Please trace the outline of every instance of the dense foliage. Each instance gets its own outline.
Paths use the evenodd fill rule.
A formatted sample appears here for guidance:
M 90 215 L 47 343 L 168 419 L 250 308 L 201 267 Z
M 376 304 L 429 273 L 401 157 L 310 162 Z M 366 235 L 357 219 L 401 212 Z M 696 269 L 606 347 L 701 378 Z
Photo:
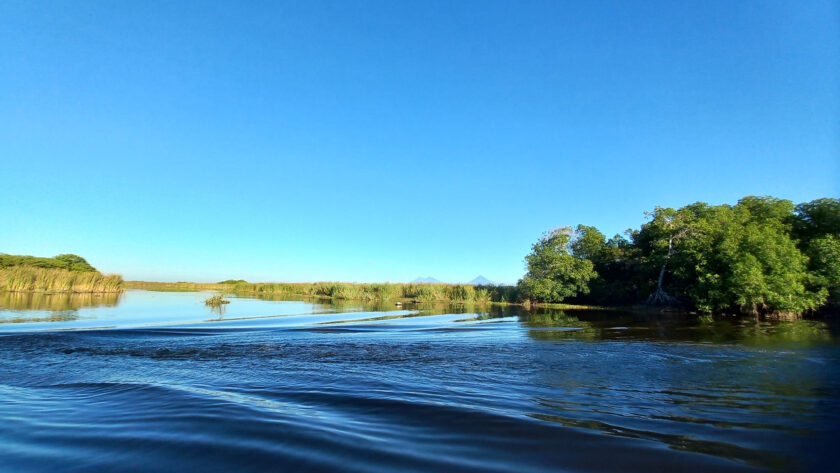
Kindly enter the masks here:
M 589 292 L 588 283 L 596 274 L 593 268 L 593 262 L 586 258 L 572 254 L 571 228 L 566 227 L 554 230 L 546 234 L 536 243 L 532 247 L 532 253 L 526 257 L 527 272 L 519 284 L 525 296 L 533 299 L 550 302 L 559 302 L 564 299 L 579 293 L 585 294 Z
M 62 269 L 77 272 L 92 272 L 97 270 L 84 259 L 78 255 L 70 254 L 62 254 L 51 258 L 22 255 L 12 255 L 0 253 L 0 268 L 5 268 L 15 266 L 26 266 L 51 269 Z
M 525 297 L 538 301 L 553 302 L 570 298 L 577 302 L 605 304 L 627 304 L 642 303 L 682 306 L 707 312 L 780 313 L 802 313 L 840 302 L 840 200 L 825 198 L 795 206 L 791 201 L 769 197 L 748 196 L 733 205 L 713 206 L 700 202 L 677 209 L 658 207 L 648 214 L 648 221 L 637 230 L 628 230 L 627 237 L 617 235 L 609 240 L 594 227 L 580 225 L 572 231 L 565 229 L 551 233 L 556 240 L 539 239 L 526 259 L 528 274 L 518 283 Z
M 62 254 L 51 258 L 20 255 L 12 255 L 0 253 L 0 291 L 19 292 L 51 292 L 74 293 L 118 293 L 122 291 L 123 279 L 118 275 L 103 275 L 92 266 L 82 257 L 72 254 Z

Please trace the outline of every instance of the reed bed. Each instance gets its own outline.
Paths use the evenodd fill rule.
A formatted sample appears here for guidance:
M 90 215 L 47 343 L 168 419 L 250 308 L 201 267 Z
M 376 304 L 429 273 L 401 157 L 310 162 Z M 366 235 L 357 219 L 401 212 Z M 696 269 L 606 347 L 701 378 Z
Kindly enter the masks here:
M 49 292 L 72 293 L 120 293 L 123 289 L 123 280 L 121 276 L 113 274 L 105 275 L 96 271 L 70 271 L 65 269 L 51 268 L 43 268 L 28 266 L 12 266 L 0 269 L 0 291 L 17 292 Z
M 320 282 L 316 283 L 239 283 L 231 285 L 229 290 L 234 293 L 242 294 L 275 295 L 319 297 L 343 300 L 357 300 L 370 301 L 407 299 L 425 302 L 467 302 L 476 303 L 509 302 L 515 297 L 509 287 L 436 284 L 372 283 L 363 284 L 334 282 Z
M 217 283 L 190 283 L 184 282 L 166 283 L 127 281 L 126 288 L 172 291 L 195 291 L 212 290 L 242 295 L 250 295 L 262 297 L 303 297 L 366 301 L 411 300 L 423 302 L 439 302 L 483 304 L 490 303 L 512 303 L 519 302 L 519 290 L 514 286 L 476 286 L 461 284 L 395 283 L 354 283 L 332 282 L 297 283 L 251 283 L 238 281 Z
M 136 281 L 124 281 L 124 289 L 141 289 L 165 292 L 169 291 L 174 292 L 218 291 L 227 291 L 231 285 L 224 283 L 205 283 L 183 282 L 158 282 Z

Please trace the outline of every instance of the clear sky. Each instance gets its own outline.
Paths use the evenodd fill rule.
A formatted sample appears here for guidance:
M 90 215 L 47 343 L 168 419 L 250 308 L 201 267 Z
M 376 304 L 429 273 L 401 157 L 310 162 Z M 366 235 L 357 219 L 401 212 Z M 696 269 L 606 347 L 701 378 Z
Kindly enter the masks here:
M 122 273 L 127 279 L 212 281 L 221 279 L 276 280 L 406 281 L 428 274 L 447 281 L 466 281 L 480 274 L 497 281 L 514 282 L 523 274 L 523 257 L 543 230 L 586 222 L 611 235 L 644 223 L 644 210 L 694 202 L 733 203 L 745 195 L 772 195 L 800 202 L 840 194 L 840 8 L 836 1 L 525 1 L 137 2 L 4 0 L 0 12 L 0 252 L 46 256 L 67 252 L 81 254 L 102 271 Z

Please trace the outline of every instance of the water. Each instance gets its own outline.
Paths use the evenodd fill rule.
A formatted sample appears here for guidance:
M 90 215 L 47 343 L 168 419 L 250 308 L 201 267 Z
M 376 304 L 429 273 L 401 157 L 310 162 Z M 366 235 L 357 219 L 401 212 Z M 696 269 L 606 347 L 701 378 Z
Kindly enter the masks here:
M 467 307 L 341 305 L 234 298 L 221 314 L 200 303 L 206 294 L 129 291 L 120 297 L 14 296 L 0 294 L 0 471 L 512 471 L 830 471 L 837 466 L 836 440 L 840 430 L 840 348 L 835 328 L 823 322 L 803 320 L 777 322 L 601 312 L 526 311 L 516 308 L 494 308 L 486 313 Z

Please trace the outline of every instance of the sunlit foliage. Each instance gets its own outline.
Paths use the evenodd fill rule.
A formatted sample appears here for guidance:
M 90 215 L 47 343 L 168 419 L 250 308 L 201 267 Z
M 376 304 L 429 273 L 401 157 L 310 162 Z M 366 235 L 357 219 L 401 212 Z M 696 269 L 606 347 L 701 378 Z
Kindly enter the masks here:
M 659 207 L 648 213 L 648 221 L 638 230 L 628 230 L 629 240 L 618 236 L 608 240 L 594 227 L 579 225 L 574 232 L 566 230 L 568 238 L 562 245 L 554 245 L 552 271 L 533 272 L 534 261 L 546 262 L 546 238 L 541 239 L 525 259 L 529 274 L 520 284 L 523 292 L 540 301 L 556 301 L 559 297 L 585 303 L 642 303 L 678 306 L 708 312 L 735 312 L 755 314 L 794 314 L 816 310 L 827 303 L 837 304 L 840 293 L 840 203 L 837 199 L 825 198 L 795 206 L 791 201 L 769 197 L 747 196 L 734 205 L 711 206 L 701 201 L 678 209 Z M 590 261 L 597 276 L 590 278 L 574 277 L 584 265 Z M 552 293 L 546 289 L 558 284 L 567 290 Z M 568 285 L 570 280 L 584 283 Z
M 0 291 L 21 292 L 59 292 L 82 293 L 102 293 L 121 292 L 123 288 L 123 281 L 120 275 L 104 275 L 97 271 L 72 271 L 65 269 L 47 268 L 28 266 L 11 266 L 4 268 L 0 268 Z
M 0 268 L 5 268 L 15 266 L 27 266 L 40 268 L 61 269 L 78 272 L 92 272 L 97 270 L 84 259 L 78 255 L 70 254 L 62 254 L 51 258 L 30 256 L 26 255 L 12 255 L 0 253 Z
M 593 264 L 589 259 L 575 255 L 572 251 L 573 245 L 578 242 L 572 242 L 572 231 L 568 226 L 550 231 L 532 246 L 532 252 L 526 256 L 526 262 L 527 272 L 519 284 L 525 297 L 539 301 L 550 302 L 559 302 L 571 296 L 581 293 L 586 294 L 589 290 L 588 282 L 596 276 Z

